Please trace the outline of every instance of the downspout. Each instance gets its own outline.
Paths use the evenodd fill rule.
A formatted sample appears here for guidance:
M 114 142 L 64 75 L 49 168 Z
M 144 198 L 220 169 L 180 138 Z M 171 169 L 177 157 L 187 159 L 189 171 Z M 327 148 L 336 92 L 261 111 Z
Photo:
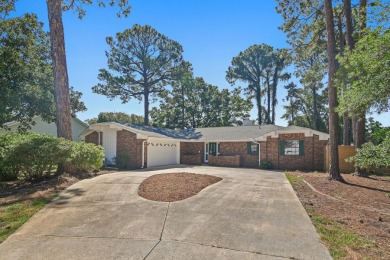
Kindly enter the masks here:
M 144 167 L 144 158 L 145 144 L 146 141 L 143 141 L 142 144 L 142 162 L 141 169 L 145 168 Z

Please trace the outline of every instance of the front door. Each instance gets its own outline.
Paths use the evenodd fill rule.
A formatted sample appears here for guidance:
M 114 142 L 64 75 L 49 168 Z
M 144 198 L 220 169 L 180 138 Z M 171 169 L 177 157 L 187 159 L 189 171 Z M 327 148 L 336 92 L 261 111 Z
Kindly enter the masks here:
M 205 146 L 205 157 L 204 159 L 206 163 L 208 163 L 209 155 L 214 155 L 214 157 L 217 153 L 217 143 L 206 143 Z
M 217 143 L 209 143 L 209 154 L 215 156 L 216 156 L 217 152 Z

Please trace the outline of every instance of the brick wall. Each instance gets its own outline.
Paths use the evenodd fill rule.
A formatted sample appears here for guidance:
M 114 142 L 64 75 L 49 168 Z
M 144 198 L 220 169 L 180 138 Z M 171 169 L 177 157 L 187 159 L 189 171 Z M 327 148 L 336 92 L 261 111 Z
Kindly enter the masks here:
M 261 159 L 265 159 L 271 161 L 272 165 L 272 168 L 286 170 L 299 170 L 310 171 L 314 170 L 323 171 L 324 169 L 324 155 L 325 147 L 328 141 L 319 140 L 319 135 L 313 135 L 313 137 L 305 137 L 303 133 L 295 133 L 293 134 L 280 134 L 278 138 L 267 137 L 267 141 L 261 143 Z M 280 140 L 304 140 L 304 155 L 280 155 L 280 149 L 279 144 Z
M 181 159 L 181 164 L 196 165 L 201 165 L 203 160 L 203 155 L 201 154 L 196 154 L 192 155 L 181 155 L 180 161 Z
M 317 136 L 313 136 L 315 137 L 314 148 L 314 170 L 320 171 L 324 171 L 325 169 L 324 161 L 325 153 L 325 148 L 328 144 L 328 141 L 326 140 L 319 140 L 319 137 Z
M 97 145 L 102 144 L 103 133 L 101 131 L 100 136 L 100 143 L 99 140 L 99 133 L 96 131 L 89 134 L 90 135 L 85 136 L 85 142 L 88 143 L 92 143 Z
M 204 161 L 204 143 L 202 142 L 180 142 L 180 163 L 183 164 L 193 164 L 200 162 L 201 165 Z M 185 158 L 186 155 L 193 155 L 188 157 Z M 190 160 L 192 161 L 187 161 Z
M 210 155 L 209 158 L 209 165 L 212 166 L 235 167 L 240 167 L 240 155 L 222 156 L 216 156 Z
M 243 167 L 258 167 L 259 163 L 258 162 L 258 155 L 255 155 L 247 154 L 247 142 L 221 142 L 220 145 L 220 155 L 222 156 L 239 155 L 240 161 L 240 166 Z
M 129 163 L 128 165 L 129 169 L 137 169 L 141 168 L 142 164 L 142 144 L 144 140 L 140 139 L 136 139 L 136 134 L 133 133 L 125 130 L 122 130 L 117 132 L 117 144 L 116 151 L 117 155 L 120 154 L 124 154 L 128 155 L 129 159 Z M 144 156 L 145 154 L 144 163 L 144 167 L 146 167 L 147 157 L 146 159 L 147 151 L 147 147 L 145 143 Z

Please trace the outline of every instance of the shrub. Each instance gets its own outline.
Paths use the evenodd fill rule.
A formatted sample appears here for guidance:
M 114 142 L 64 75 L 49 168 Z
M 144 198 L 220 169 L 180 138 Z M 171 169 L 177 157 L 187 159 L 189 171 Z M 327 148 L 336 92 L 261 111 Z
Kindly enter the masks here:
M 102 147 L 91 144 L 74 142 L 49 135 L 34 133 L 27 133 L 23 134 L 10 134 L 0 135 L 0 181 L 14 180 L 20 177 L 30 180 L 40 179 L 51 173 L 59 165 L 65 165 L 65 169 L 70 171 L 70 173 L 74 173 L 91 171 L 99 168 L 103 165 L 104 152 Z
M 10 155 L 10 164 L 18 167 L 18 173 L 24 178 L 30 180 L 43 178 L 46 175 L 50 174 L 54 167 L 61 163 L 65 163 L 70 156 L 71 150 L 71 143 L 64 139 L 45 134 L 29 133 L 28 134 L 14 135 L 15 140 L 14 143 L 15 145 L 11 147 L 9 155 Z
M 67 141 L 65 139 L 59 138 L 49 135 L 31 134 L 30 138 L 17 147 L 16 154 L 20 157 L 22 161 L 21 168 L 21 174 L 27 179 L 39 179 L 43 177 L 47 174 L 51 173 L 52 169 L 58 165 L 66 162 L 70 155 L 71 144 Z
M 71 173 L 88 172 L 99 169 L 103 165 L 104 157 L 104 151 L 103 147 L 88 143 L 82 142 L 73 142 L 72 148 L 71 161 Z
M 123 153 L 118 153 L 115 158 L 115 163 L 118 168 L 123 169 L 130 169 L 131 165 L 130 162 L 130 158 L 129 154 Z
M 272 168 L 272 164 L 271 161 L 267 160 L 261 160 L 260 163 L 260 168 L 263 169 L 270 169 Z
M 18 169 L 18 164 L 12 163 L 11 164 L 12 159 L 10 155 L 10 152 L 15 144 L 16 139 L 13 135 L 7 134 L 5 135 L 0 135 L 0 181 L 10 181 L 15 180 L 17 179 L 19 170 Z
M 26 179 L 39 179 L 50 173 L 53 168 L 59 163 L 64 162 L 70 155 L 70 147 L 64 139 L 56 138 L 50 135 L 45 135 L 34 133 L 28 133 L 24 134 L 6 134 L 0 136 L 0 151 L 1 155 L 0 162 L 0 180 L 15 180 L 20 176 Z
M 359 149 L 357 149 L 355 156 L 352 157 L 346 160 L 350 162 L 355 162 L 355 165 L 365 169 L 374 168 L 378 169 L 390 166 L 390 134 L 388 134 L 381 144 L 375 145 L 370 142 L 365 144 Z

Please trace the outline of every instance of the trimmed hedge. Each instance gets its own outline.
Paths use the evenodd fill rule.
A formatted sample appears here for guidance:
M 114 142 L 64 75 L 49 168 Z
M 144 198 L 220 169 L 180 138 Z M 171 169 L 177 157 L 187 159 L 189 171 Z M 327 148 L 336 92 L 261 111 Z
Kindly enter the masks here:
M 104 151 L 102 147 L 80 142 L 74 142 L 61 138 L 57 138 L 51 135 L 32 133 L 18 134 L 17 133 L 0 135 L 0 181 L 7 181 L 21 178 L 29 180 L 40 179 L 50 174 L 56 169 L 58 164 L 65 164 L 71 167 L 66 167 L 67 171 L 71 173 L 91 171 L 99 168 L 103 165 Z

